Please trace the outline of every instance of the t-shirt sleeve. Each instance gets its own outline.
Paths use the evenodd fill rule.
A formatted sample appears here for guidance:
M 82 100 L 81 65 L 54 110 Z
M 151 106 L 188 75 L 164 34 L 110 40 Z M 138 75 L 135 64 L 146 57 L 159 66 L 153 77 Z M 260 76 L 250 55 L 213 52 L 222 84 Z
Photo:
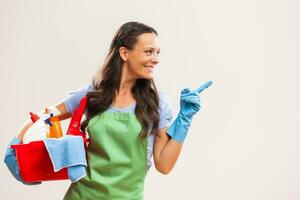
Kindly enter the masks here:
M 76 90 L 70 92 L 68 96 L 63 100 L 65 104 L 67 111 L 67 112 L 72 113 L 79 105 L 80 101 L 87 93 L 88 92 L 94 89 L 92 84 L 90 83 Z
M 159 120 L 158 129 L 165 128 L 165 127 L 169 127 L 173 119 L 173 111 L 171 101 L 168 95 L 164 93 L 160 92 L 159 95 Z

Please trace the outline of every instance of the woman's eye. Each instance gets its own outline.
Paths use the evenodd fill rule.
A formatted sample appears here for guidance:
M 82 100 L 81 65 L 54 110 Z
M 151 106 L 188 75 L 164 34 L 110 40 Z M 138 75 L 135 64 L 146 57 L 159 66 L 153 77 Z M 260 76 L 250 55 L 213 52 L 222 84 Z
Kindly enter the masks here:
M 147 56 L 148 55 L 151 55 L 152 54 L 152 50 L 150 50 L 146 51 Z

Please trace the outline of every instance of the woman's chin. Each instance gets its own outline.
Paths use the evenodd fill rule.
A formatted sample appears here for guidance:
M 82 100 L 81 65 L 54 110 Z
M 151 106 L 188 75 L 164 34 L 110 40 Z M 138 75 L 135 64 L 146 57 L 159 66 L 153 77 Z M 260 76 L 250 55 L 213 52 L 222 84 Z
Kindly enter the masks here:
M 152 74 L 148 75 L 144 78 L 146 79 L 151 80 L 154 78 Z
M 146 74 L 139 77 L 142 79 L 152 80 L 154 78 L 153 73 L 148 73 L 150 74 Z

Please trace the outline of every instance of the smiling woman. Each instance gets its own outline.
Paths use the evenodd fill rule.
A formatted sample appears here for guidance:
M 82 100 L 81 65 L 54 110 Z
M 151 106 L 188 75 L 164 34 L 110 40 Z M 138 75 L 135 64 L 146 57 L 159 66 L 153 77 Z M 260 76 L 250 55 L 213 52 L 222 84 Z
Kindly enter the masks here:
M 112 41 L 108 55 L 101 69 L 94 79 L 92 84 L 82 89 L 75 94 L 68 98 L 65 102 L 68 112 L 72 112 L 73 105 L 77 105 L 83 94 L 87 95 L 89 100 L 87 111 L 87 118 L 81 125 L 82 130 L 88 129 L 89 135 L 96 144 L 90 143 L 91 150 L 88 152 L 89 166 L 87 176 L 82 179 L 77 183 L 71 185 L 64 199 L 95 199 L 96 197 L 100 199 L 123 199 L 138 200 L 143 198 L 144 179 L 147 171 L 151 164 L 151 157 L 153 153 L 153 142 L 159 130 L 163 130 L 170 125 L 172 118 L 172 112 L 168 98 L 162 94 L 158 94 L 153 79 L 153 69 L 158 63 L 159 45 L 157 32 L 152 28 L 139 22 L 130 22 L 121 26 Z M 163 168 L 157 168 L 161 173 Z M 168 139 L 165 132 L 164 133 L 165 138 Z M 160 151 L 162 148 L 155 148 Z
M 174 166 L 178 158 L 193 115 L 200 110 L 200 100 L 198 94 L 212 83 L 201 86 L 196 91 L 182 90 L 181 109 L 175 121 L 171 124 L 173 117 L 170 100 L 166 94 L 157 91 L 153 78 L 154 69 L 159 62 L 160 49 L 157 32 L 153 28 L 138 22 L 129 22 L 122 25 L 115 35 L 111 43 L 108 54 L 102 67 L 94 77 L 92 82 L 72 93 L 58 104 L 52 105 L 60 112 L 58 116 L 61 120 L 69 118 L 78 106 L 80 101 L 84 96 L 88 97 L 86 112 L 86 118 L 81 124 L 81 130 L 89 135 L 90 141 L 87 151 L 88 165 L 86 171 L 86 176 L 71 184 L 64 198 L 72 200 L 87 199 L 109 199 L 138 200 L 143 199 L 144 180 L 147 172 L 151 165 L 151 158 L 154 154 L 154 163 L 157 170 L 163 174 L 168 174 Z M 22 181 L 19 175 L 16 159 L 11 153 L 9 159 L 6 159 L 11 172 Z M 18 136 L 13 142 L 17 143 L 22 141 L 24 134 L 33 123 L 27 122 L 20 130 Z

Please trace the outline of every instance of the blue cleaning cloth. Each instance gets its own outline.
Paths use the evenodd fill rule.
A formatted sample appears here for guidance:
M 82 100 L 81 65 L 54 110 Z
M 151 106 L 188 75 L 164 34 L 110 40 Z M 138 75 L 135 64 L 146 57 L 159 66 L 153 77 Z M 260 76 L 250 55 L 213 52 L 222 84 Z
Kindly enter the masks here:
M 67 135 L 60 138 L 47 138 L 43 140 L 52 162 L 54 171 L 57 172 L 63 168 L 68 167 L 68 176 L 72 183 L 77 181 L 86 176 L 86 166 L 87 166 L 85 149 L 84 144 L 83 138 L 80 136 L 75 136 Z

